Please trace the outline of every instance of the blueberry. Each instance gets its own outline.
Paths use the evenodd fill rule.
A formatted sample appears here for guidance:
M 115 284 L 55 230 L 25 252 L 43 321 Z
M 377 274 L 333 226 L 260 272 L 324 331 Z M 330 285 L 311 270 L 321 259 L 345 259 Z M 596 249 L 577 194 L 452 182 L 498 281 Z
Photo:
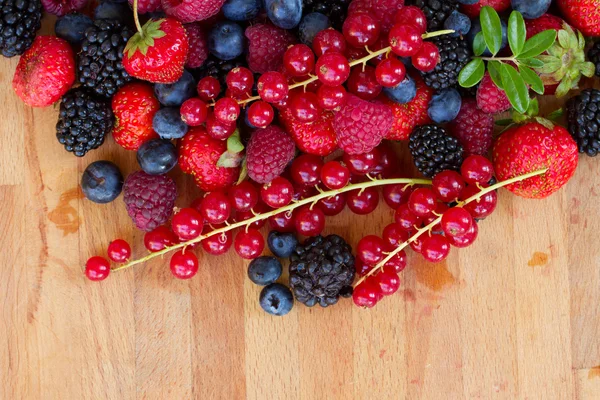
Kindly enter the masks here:
M 240 56 L 243 52 L 245 43 L 243 30 L 240 25 L 233 22 L 226 21 L 224 22 L 217 23 L 209 33 L 208 44 L 209 51 L 218 58 L 222 60 L 231 60 Z
M 274 255 L 281 258 L 285 258 L 289 257 L 297 246 L 298 245 L 298 241 L 296 237 L 293 233 L 282 233 L 275 231 L 271 231 L 268 236 L 267 242 L 270 250 Z
M 112 0 L 113 1 L 105 1 L 99 4 L 94 10 L 94 19 L 113 19 L 117 20 L 126 25 L 132 22 L 131 14 L 131 10 L 127 4 L 125 3 Z
M 461 107 L 462 101 L 460 94 L 456 89 L 447 89 L 434 94 L 428 106 L 428 115 L 435 123 L 444 123 L 449 122 L 455 119 L 459 112 Z
M 273 283 L 263 288 L 260 294 L 259 301 L 261 307 L 269 314 L 277 316 L 283 316 L 290 312 L 293 306 L 293 296 L 288 287 L 278 283 Z
M 186 70 L 185 69 L 182 77 L 176 82 L 172 84 L 156 84 L 154 87 L 154 92 L 157 98 L 162 105 L 169 107 L 181 106 L 184 102 L 195 95 L 196 91 L 196 83 L 191 73 Z
M 314 38 L 318 32 L 326 29 L 331 26 L 329 18 L 325 15 L 321 13 L 315 12 L 304 16 L 300 24 L 299 29 L 299 37 L 302 43 L 311 46 Z
M 551 0 L 511 0 L 513 10 L 520 12 L 524 18 L 529 19 L 535 19 L 540 17 L 547 12 L 551 4 Z
M 416 95 L 417 90 L 416 87 L 416 82 L 408 75 L 406 75 L 405 79 L 396 86 L 391 88 L 384 88 L 383 91 L 387 96 L 391 100 L 397 103 L 404 104 L 410 102 Z
M 480 20 L 478 17 L 471 20 L 471 28 L 469 32 L 466 37 L 472 48 L 474 39 L 477 33 L 481 32 L 481 27 Z M 505 48 L 507 44 L 507 25 L 505 21 L 501 18 L 502 34 L 502 40 L 500 50 Z M 491 53 L 487 47 L 482 56 L 491 56 Z
M 81 180 L 81 187 L 84 194 L 87 199 L 93 202 L 102 204 L 111 202 L 118 197 L 122 190 L 123 182 L 123 177 L 118 167 L 113 163 L 109 161 L 101 161 L 92 162 L 84 171 Z
M 181 118 L 180 112 L 178 108 L 170 107 L 159 109 L 153 119 L 153 127 L 154 129 L 162 139 L 178 139 L 183 137 L 188 132 L 188 126 Z
M 282 275 L 282 267 L 281 263 L 277 258 L 270 256 L 261 256 L 251 261 L 248 267 L 248 277 L 255 284 L 263 286 L 274 283 Z
M 458 0 L 458 3 L 462 4 L 469 5 L 477 4 L 480 0 Z
M 153 139 L 142 144 L 137 151 L 137 160 L 141 168 L 147 173 L 151 175 L 160 175 L 168 172 L 175 167 L 178 161 L 178 155 L 175 145 L 167 140 L 157 139 Z
M 84 39 L 84 34 L 87 29 L 93 25 L 93 21 L 87 16 L 80 13 L 71 13 L 57 19 L 55 25 L 55 30 L 56 36 L 65 40 L 73 44 L 81 44 Z
M 262 0 L 227 0 L 223 5 L 221 9 L 225 17 L 226 18 L 233 21 L 247 21 L 252 19 L 256 17 L 259 13 L 262 7 Z
M 459 12 L 455 10 L 445 21 L 444 24 L 444 29 L 450 29 L 456 31 L 450 35 L 456 37 L 466 35 L 470 31 L 471 27 L 471 21 L 468 16 Z
M 295 27 L 300 23 L 302 16 L 302 0 L 265 0 L 265 6 L 268 18 L 270 19 L 273 24 L 283 29 L 291 29 Z

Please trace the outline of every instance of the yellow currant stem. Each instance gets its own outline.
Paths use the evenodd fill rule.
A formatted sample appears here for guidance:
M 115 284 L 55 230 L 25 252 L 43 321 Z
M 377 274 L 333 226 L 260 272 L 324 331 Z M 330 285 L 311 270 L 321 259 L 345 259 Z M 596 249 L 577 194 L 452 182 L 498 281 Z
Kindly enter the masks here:
M 320 200 L 332 197 L 338 194 L 350 191 L 364 189 L 370 187 L 397 184 L 405 184 L 409 186 L 416 185 L 431 185 L 431 180 L 421 179 L 395 178 L 393 179 L 385 179 L 375 180 L 349 185 L 339 189 L 322 192 L 314 196 L 303 199 L 292 203 L 284 207 L 265 213 L 257 214 L 252 218 L 225 226 L 186 242 L 179 243 L 175 245 L 153 253 L 139 259 L 130 261 L 127 263 L 112 269 L 113 272 L 129 268 L 137 264 L 141 264 L 154 258 L 175 250 L 181 249 L 199 242 L 209 237 L 227 232 L 234 229 L 242 227 L 249 227 L 252 223 L 266 219 L 278 214 L 292 211 L 297 208 L 311 203 L 315 204 Z
M 432 229 L 441 222 L 442 216 L 440 216 L 428 225 L 420 229 L 406 241 L 400 245 L 386 256 L 386 257 L 356 282 L 355 287 L 362 283 L 367 278 L 373 275 L 384 267 L 384 265 L 401 251 L 415 241 L 421 236 Z M 546 173 L 547 167 L 533 172 L 515 177 L 495 184 L 484 189 L 463 201 L 459 202 L 456 207 L 461 207 L 474 201 L 477 201 L 486 194 L 502 187 L 534 177 Z
M 138 12 L 138 0 L 133 0 L 133 5 L 134 21 L 137 29 L 141 37 L 142 36 L 143 37 L 144 36 L 142 27 L 141 26 L 139 19 Z

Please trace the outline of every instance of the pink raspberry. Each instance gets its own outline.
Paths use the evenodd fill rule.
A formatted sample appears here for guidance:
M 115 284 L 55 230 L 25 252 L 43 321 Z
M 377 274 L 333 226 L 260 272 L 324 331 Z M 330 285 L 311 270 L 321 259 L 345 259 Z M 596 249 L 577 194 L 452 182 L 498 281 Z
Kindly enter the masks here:
M 259 183 L 267 183 L 271 181 L 282 173 L 289 162 L 293 159 L 295 151 L 295 146 L 293 141 L 288 134 L 279 127 L 274 125 L 271 125 L 263 129 L 257 129 L 253 134 L 246 149 L 246 159 L 248 171 L 248 175 L 255 181 Z
M 503 112 L 512 107 L 505 92 L 496 86 L 488 73 L 486 73 L 478 88 L 476 97 L 478 108 L 487 113 L 494 114 Z
M 126 180 L 123 187 L 124 199 L 127 211 L 137 228 L 144 231 L 150 231 L 162 225 L 172 216 L 175 200 L 177 196 L 177 189 L 174 180 L 166 175 L 150 175 L 143 171 L 138 171 L 129 175 Z
M 363 100 L 358 97 L 350 94 L 346 103 L 335 115 L 333 126 L 337 136 L 339 147 L 349 154 L 362 154 L 373 150 L 381 141 L 393 125 L 393 117 L 392 110 L 387 105 L 374 103 Z
M 350 4 L 348 10 L 348 15 L 358 12 L 365 12 L 369 13 L 381 23 L 382 32 L 388 32 L 395 23 L 395 15 L 398 10 L 404 6 L 404 0 L 353 0 Z
M 82 8 L 87 4 L 88 0 L 40 0 L 44 8 L 48 13 L 58 16 L 62 16 L 74 11 L 80 10 Z
M 157 11 L 162 10 L 161 0 L 138 0 L 138 13 L 140 14 L 144 14 Z M 128 0 L 130 6 L 133 8 L 133 6 L 134 0 Z
M 458 115 L 448 126 L 449 131 L 461 144 L 464 148 L 467 155 L 486 155 L 492 144 L 494 125 L 494 119 L 492 115 L 478 109 L 475 99 L 463 99 L 462 105 Z
M 280 71 L 283 64 L 283 56 L 288 47 L 296 42 L 295 37 L 288 31 L 278 28 L 271 24 L 257 24 L 247 28 L 245 34 L 249 42 L 247 59 L 249 67 L 254 73 L 264 73 L 270 71 Z
M 199 23 L 185 24 L 185 28 L 188 35 L 189 47 L 188 60 L 186 64 L 186 68 L 199 68 L 206 61 L 208 54 L 207 36 L 203 29 Z
M 162 6 L 167 15 L 174 17 L 183 23 L 187 23 L 205 20 L 218 13 L 220 9 L 226 0 L 162 0 Z

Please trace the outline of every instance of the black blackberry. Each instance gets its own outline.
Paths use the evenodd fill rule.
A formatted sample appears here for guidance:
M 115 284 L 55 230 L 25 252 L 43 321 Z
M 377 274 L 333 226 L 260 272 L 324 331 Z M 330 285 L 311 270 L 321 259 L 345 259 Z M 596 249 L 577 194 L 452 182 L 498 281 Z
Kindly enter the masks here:
M 577 143 L 579 152 L 584 153 L 592 157 L 596 156 L 600 151 L 600 90 L 594 89 L 587 89 L 582 91 L 579 95 L 569 100 L 567 106 L 568 130 Z
M 4 57 L 11 57 L 22 54 L 31 47 L 35 38 L 37 30 L 41 27 L 41 19 L 43 8 L 40 0 L 0 0 L 0 49 Z
M 413 5 L 419 7 L 424 13 L 428 22 L 428 31 L 434 31 L 442 29 L 445 21 L 452 12 L 458 9 L 459 3 L 455 0 L 408 0 L 405 5 Z
M 420 172 L 427 177 L 431 178 L 443 170 L 459 170 L 463 161 L 463 148 L 460 144 L 457 139 L 449 135 L 444 128 L 434 125 L 425 125 L 416 128 L 411 134 L 409 138 L 409 147 L 415 165 Z
M 456 86 L 458 82 L 458 75 L 462 69 L 471 59 L 472 53 L 467 41 L 460 37 L 453 37 L 446 35 L 444 36 L 436 37 L 431 40 L 438 48 L 440 55 L 439 62 L 433 70 L 425 73 L 421 73 L 427 86 L 437 90 L 441 90 Z
M 303 0 L 303 16 L 313 12 L 318 12 L 327 16 L 331 23 L 333 28 L 341 31 L 344 22 L 346 18 L 348 7 L 352 0 Z
M 100 97 L 95 96 L 90 90 L 80 87 L 71 90 L 62 97 L 60 105 L 59 118 L 56 127 L 56 135 L 59 142 L 64 145 L 65 149 L 79 157 L 83 156 L 90 150 L 98 148 L 103 142 L 106 135 L 111 131 L 114 121 L 113 114 L 111 108 L 110 101 Z
M 588 58 L 591 62 L 595 64 L 595 75 L 600 77 L 600 41 L 597 41 L 590 49 L 588 53 Z
M 302 245 L 298 245 L 290 257 L 290 275 L 289 280 L 291 288 L 297 300 L 310 307 L 318 303 L 323 307 L 336 304 L 340 296 L 347 297 L 352 295 L 352 285 L 355 275 L 354 257 L 351 252 L 351 248 L 340 236 L 332 235 L 325 237 L 319 235 L 306 240 Z
M 95 21 L 93 26 L 86 30 L 77 62 L 78 70 L 78 79 L 82 86 L 89 88 L 98 95 L 105 97 L 112 97 L 118 89 L 133 79 L 125 70 L 122 63 L 123 52 L 129 38 L 133 35 L 133 31 L 128 27 L 121 25 L 120 21 L 109 19 L 100 19 Z

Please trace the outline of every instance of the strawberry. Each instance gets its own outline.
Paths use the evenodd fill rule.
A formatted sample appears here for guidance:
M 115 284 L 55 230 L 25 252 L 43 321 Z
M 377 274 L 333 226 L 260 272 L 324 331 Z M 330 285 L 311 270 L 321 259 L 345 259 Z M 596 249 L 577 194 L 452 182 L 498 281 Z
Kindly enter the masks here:
M 512 107 L 507 96 L 503 89 L 498 88 L 491 78 L 487 71 L 477 90 L 477 104 L 478 108 L 487 113 L 492 114 L 502 113 Z
M 557 3 L 565 18 L 568 22 L 587 36 L 600 36 L 600 0 L 557 0 Z
M 536 19 L 531 19 L 525 20 L 526 28 L 526 38 L 528 39 L 541 32 L 552 29 L 557 31 L 561 29 L 564 21 L 560 18 L 556 16 L 547 13 Z
M 124 51 L 123 66 L 130 75 L 137 78 L 155 83 L 174 83 L 182 76 L 189 51 L 189 42 L 185 28 L 180 22 L 173 18 L 155 20 L 149 20 L 142 28 L 141 32 L 138 32 L 130 38 Z
M 148 84 L 141 82 L 134 82 L 126 85 L 120 89 L 112 99 L 112 108 L 115 118 L 115 125 L 113 129 L 113 138 L 119 145 L 128 150 L 136 150 L 145 142 L 158 136 L 152 127 L 152 121 L 155 114 L 160 108 L 159 102 L 154 95 L 153 88 Z
M 547 173 L 505 187 L 515 194 L 523 197 L 537 199 L 544 198 L 554 193 L 567 183 L 574 173 L 578 163 L 578 151 L 577 144 L 565 128 L 558 126 L 547 127 L 537 122 L 532 122 L 512 127 L 501 135 L 494 145 L 493 150 L 494 167 L 498 180 L 502 181 L 544 168 L 548 169 Z
M 323 111 L 316 121 L 309 123 L 300 122 L 293 117 L 289 109 L 281 110 L 280 116 L 280 120 L 283 125 L 290 134 L 296 145 L 302 152 L 315 155 L 326 156 L 333 152 L 337 147 L 337 139 L 332 124 L 333 124 L 334 114 L 328 111 Z
M 508 9 L 511 7 L 511 0 L 481 0 L 477 3 L 472 5 L 461 4 L 461 11 L 468 16 L 472 18 L 479 16 L 481 9 L 485 6 L 489 6 L 496 10 L 499 13 Z
M 51 36 L 38 36 L 31 47 L 24 53 L 20 59 L 15 72 L 12 84 L 17 95 L 28 105 L 34 107 L 44 107 L 52 104 L 59 100 L 69 89 L 75 81 L 75 63 L 73 51 L 66 40 Z

